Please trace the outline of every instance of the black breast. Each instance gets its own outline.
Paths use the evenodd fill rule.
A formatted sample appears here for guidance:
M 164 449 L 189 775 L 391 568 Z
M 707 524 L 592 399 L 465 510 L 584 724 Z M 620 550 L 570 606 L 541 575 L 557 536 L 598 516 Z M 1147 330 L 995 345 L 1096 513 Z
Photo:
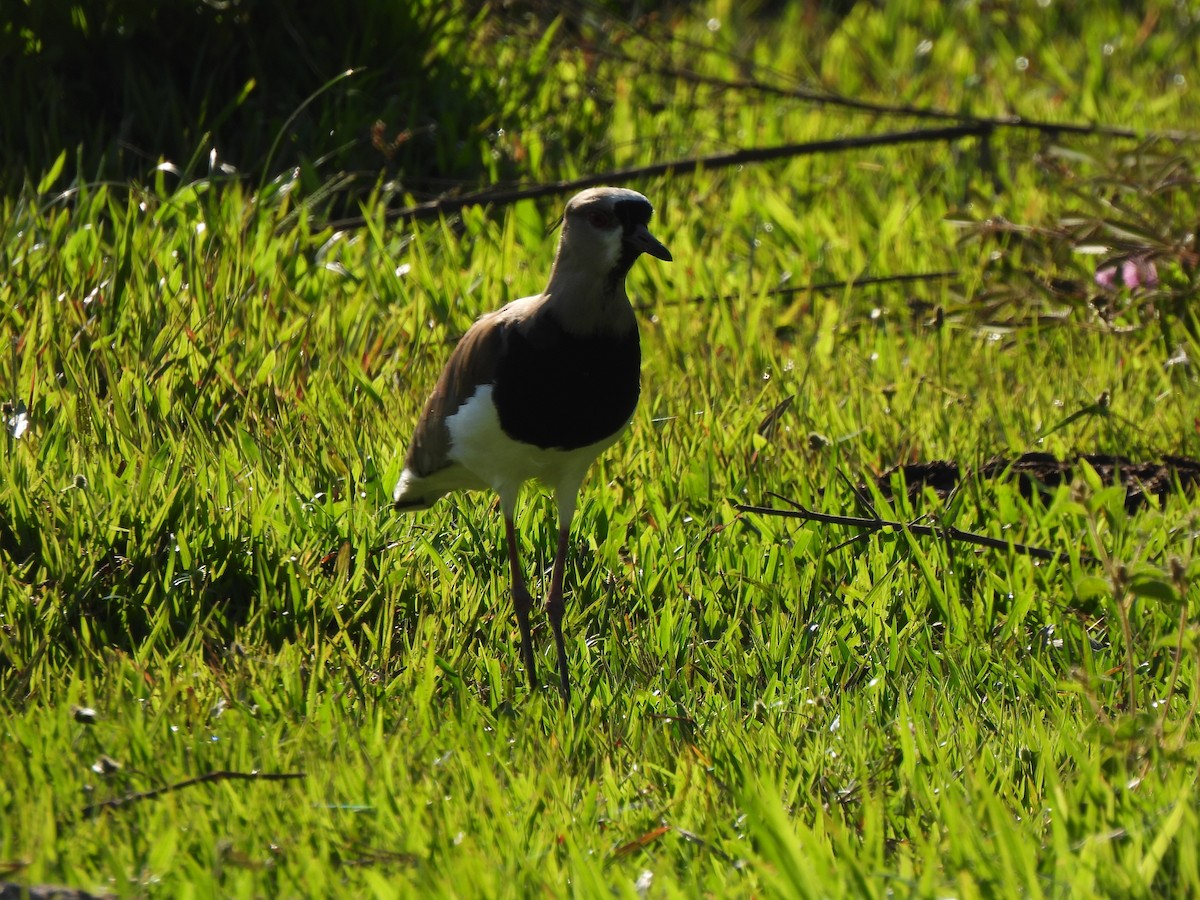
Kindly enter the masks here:
M 529 334 L 512 329 L 497 367 L 493 395 L 502 430 L 516 440 L 547 449 L 574 449 L 594 444 L 616 433 L 633 415 L 640 392 L 640 346 L 636 325 L 626 335 L 581 337 L 568 332 L 547 316 Z

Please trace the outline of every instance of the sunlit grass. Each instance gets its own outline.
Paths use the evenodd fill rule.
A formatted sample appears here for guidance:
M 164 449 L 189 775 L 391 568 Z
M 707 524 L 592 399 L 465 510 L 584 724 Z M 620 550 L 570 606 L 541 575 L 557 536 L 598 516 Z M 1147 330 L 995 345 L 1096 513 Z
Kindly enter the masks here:
M 1024 451 L 1199 455 L 1196 320 L 1163 299 L 1186 293 L 1193 198 L 1151 203 L 1164 293 L 1120 293 L 1107 313 L 1090 301 L 1097 257 L 1075 252 L 1083 232 L 1045 241 L 971 232 L 991 217 L 1049 230 L 1074 213 L 1117 217 L 1103 192 L 1087 207 L 1078 192 L 1134 144 L 997 134 L 990 171 L 977 146 L 913 145 L 637 183 L 658 208 L 655 228 L 677 262 L 634 268 L 629 286 L 643 313 L 643 400 L 629 433 L 593 469 L 576 521 L 565 628 L 577 699 L 564 713 L 554 692 L 524 686 L 494 498 L 469 494 L 402 518 L 387 505 L 410 429 L 454 339 L 478 314 L 543 287 L 562 198 L 416 225 L 385 224 L 383 188 L 356 231 L 329 230 L 288 175 L 257 185 L 167 178 L 134 187 L 91 185 L 65 169 L 5 201 L 0 221 L 1 399 L 26 411 L 27 431 L 6 427 L 0 463 L 0 755 L 0 869 L 27 883 L 58 882 L 127 895 L 696 894 L 1054 896 L 1185 894 L 1200 888 L 1195 790 L 1198 703 L 1196 499 L 1180 495 L 1127 514 L 1122 491 L 1089 477 L 1029 499 L 1014 484 L 969 477 L 952 498 L 860 496 L 852 486 L 897 463 L 950 457 L 966 467 Z M 799 6 L 768 29 L 718 6 L 676 22 L 676 35 L 726 52 L 690 56 L 692 69 L 734 78 L 729 51 L 853 96 L 1044 119 L 1092 119 L 1137 128 L 1200 128 L 1193 93 L 1169 90 L 1179 45 L 1164 6 L 1153 23 L 1110 10 L 1075 19 L 1057 5 L 1004 22 L 968 6 L 866 5 L 803 30 Z M 785 98 L 700 89 L 601 60 L 592 75 L 611 104 L 607 146 L 529 158 L 532 180 L 699 152 L 861 132 L 871 120 Z M 847 543 L 848 531 L 737 513 L 734 503 L 768 501 L 771 491 L 822 511 L 935 521 L 1064 552 L 1062 564 L 886 532 Z M 522 548 L 537 587 L 549 563 L 555 526 L 547 497 L 531 490 L 521 511 Z M 84 807 L 220 770 L 304 773 L 297 781 L 208 783 L 85 816 Z M 956 276 L 907 286 L 773 295 L 772 288 L 874 275 L 948 270 Z M 549 631 L 538 621 L 534 639 L 543 675 L 554 666 Z M 579 53 L 565 49 L 550 70 L 583 78 Z M 1062 168 L 1045 163 L 1054 146 L 1087 153 Z M 1011 49 L 1038 63 L 1032 75 L 1003 56 Z M 1075 292 L 1037 287 L 1065 277 L 1084 286 Z M 759 425 L 793 396 L 771 435 Z M 623 50 L 662 61 L 634 38 Z

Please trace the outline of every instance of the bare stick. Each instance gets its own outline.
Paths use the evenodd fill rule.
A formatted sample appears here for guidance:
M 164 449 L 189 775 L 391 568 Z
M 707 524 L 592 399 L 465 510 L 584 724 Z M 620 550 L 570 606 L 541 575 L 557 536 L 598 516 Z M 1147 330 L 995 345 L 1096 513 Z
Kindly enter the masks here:
M 700 74 L 690 70 L 661 66 L 651 66 L 619 51 L 594 48 L 598 53 L 638 65 L 640 74 L 653 73 L 691 83 L 727 90 L 748 91 L 807 101 L 819 105 L 831 106 L 879 115 L 904 116 L 920 119 L 978 124 L 999 128 L 1026 130 L 1048 135 L 1067 134 L 1134 140 L 1163 139 L 1184 143 L 1200 140 L 1200 134 L 1191 131 L 1173 130 L 1140 132 L 1130 128 L 1083 122 L 1061 122 L 1030 119 L 1017 115 L 993 116 L 979 116 L 931 107 L 923 107 L 904 104 L 890 104 L 857 99 L 817 89 L 774 84 L 751 77 L 728 79 Z
M 779 287 L 764 291 L 762 295 L 770 297 L 784 297 L 808 293 L 826 293 L 853 288 L 929 282 L 953 279 L 958 276 L 958 271 L 944 270 L 925 273 L 903 273 L 890 275 L 866 276 L 845 280 L 810 283 L 806 285 L 795 285 Z M 653 303 L 640 304 L 636 307 L 640 312 L 655 307 L 707 303 L 711 298 L 705 295 L 700 295 L 688 298 L 660 300 Z M 727 294 L 717 298 L 718 303 L 731 302 L 742 298 L 744 294 Z
M 919 129 L 748 149 L 704 156 L 698 156 L 611 171 L 569 180 L 513 188 L 489 189 L 387 211 L 385 215 L 388 220 L 412 221 L 439 217 L 482 204 L 506 205 L 525 200 L 570 193 L 590 187 L 619 184 L 684 171 L 700 169 L 718 169 L 758 162 L 874 147 L 956 140 L 973 137 L 986 137 L 993 128 L 987 124 L 965 124 L 926 129 Z M 365 223 L 361 216 L 330 223 L 336 229 L 359 227 Z
M 805 520 L 877 531 L 889 529 L 906 530 L 913 535 L 960 541 L 999 550 L 1008 550 L 1037 559 L 1052 561 L 1066 562 L 1071 559 L 1067 553 L 1000 539 L 959 529 L 953 526 L 937 526 L 910 524 L 882 519 L 828 514 L 809 510 L 789 500 L 795 508 L 790 510 L 737 503 L 734 507 L 742 512 L 748 512 L 761 515 Z M 1099 565 L 1101 561 L 1089 555 L 1080 554 L 1079 562 L 1091 565 Z
M 201 784 L 231 780 L 262 781 L 283 781 L 300 779 L 306 776 L 304 772 L 286 773 L 243 772 L 223 770 L 212 772 L 169 785 L 147 791 L 131 793 L 124 796 L 90 804 L 81 811 L 85 817 L 107 809 L 116 809 L 137 802 L 156 798 L 168 793 Z

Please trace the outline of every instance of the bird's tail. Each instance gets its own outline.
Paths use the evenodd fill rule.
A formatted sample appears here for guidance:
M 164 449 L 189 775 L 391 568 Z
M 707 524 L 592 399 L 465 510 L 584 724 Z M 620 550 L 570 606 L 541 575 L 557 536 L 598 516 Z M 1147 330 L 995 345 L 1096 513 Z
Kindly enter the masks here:
M 481 489 L 487 487 L 485 483 L 471 475 L 456 464 L 423 476 L 406 467 L 402 473 L 393 494 L 393 504 L 395 509 L 404 511 L 417 510 L 428 508 L 445 495 L 453 491 Z
M 406 467 L 402 473 L 393 493 L 393 508 L 399 511 L 414 511 L 428 508 L 446 492 L 438 489 L 436 485 Z
M 412 497 L 406 496 L 402 498 L 395 499 L 393 503 L 393 509 L 400 511 L 416 511 L 429 508 L 433 503 L 425 497 Z

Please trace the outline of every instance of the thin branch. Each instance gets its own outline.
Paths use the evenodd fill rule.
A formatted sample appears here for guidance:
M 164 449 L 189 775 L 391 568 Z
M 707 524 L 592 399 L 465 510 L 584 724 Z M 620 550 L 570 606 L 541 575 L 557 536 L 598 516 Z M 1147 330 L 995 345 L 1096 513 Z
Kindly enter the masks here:
M 840 281 L 818 282 L 803 286 L 780 287 L 767 292 L 767 296 L 781 296 L 809 292 L 831 292 L 844 289 L 895 284 L 903 284 L 952 279 L 958 277 L 959 273 L 954 270 L 943 270 L 924 273 L 906 273 L 878 276 L 865 276 Z
M 795 509 L 789 510 L 737 503 L 734 507 L 742 512 L 748 512 L 766 516 L 798 519 L 842 526 L 863 528 L 869 531 L 878 531 L 887 529 L 906 530 L 913 535 L 965 542 L 998 550 L 1011 551 L 1037 559 L 1050 561 L 1069 562 L 1071 557 L 1067 553 L 1000 539 L 959 529 L 953 526 L 935 526 L 904 523 L 876 518 L 834 515 L 812 511 L 794 503 Z M 1079 562 L 1091 565 L 1099 565 L 1101 561 L 1089 555 L 1080 554 Z
M 107 809 L 116 809 L 140 801 L 154 799 L 171 792 L 201 784 L 232 780 L 253 781 L 286 781 L 304 778 L 306 773 L 278 773 L 244 772 L 223 770 L 212 772 L 169 785 L 147 791 L 130 793 L 124 796 L 90 804 L 82 810 L 83 816 L 90 816 Z
M 509 205 L 520 201 L 570 193 L 590 187 L 618 184 L 699 169 L 721 169 L 744 164 L 877 147 L 956 140 L 973 137 L 985 137 L 993 130 L 988 124 L 966 124 L 927 129 L 920 129 L 745 149 L 724 153 L 690 157 L 670 161 L 620 169 L 569 180 L 512 188 L 490 189 L 386 211 L 387 220 L 413 221 L 440 217 L 482 204 Z M 366 222 L 362 216 L 331 222 L 331 228 L 342 229 L 361 227 Z
M 620 51 L 596 48 L 597 53 L 637 65 L 642 73 L 650 72 L 689 83 L 730 90 L 749 91 L 880 115 L 903 116 L 929 120 L 950 121 L 999 128 L 1033 131 L 1047 135 L 1066 134 L 1107 137 L 1131 140 L 1161 139 L 1179 142 L 1194 142 L 1200 140 L 1200 133 L 1178 130 L 1140 132 L 1129 128 L 1092 123 L 1064 122 L 1029 119 L 1018 115 L 996 116 L 979 116 L 931 107 L 923 107 L 904 104 L 890 104 L 856 99 L 812 88 L 778 85 L 751 77 L 728 79 L 665 66 L 649 66 Z
M 826 293 L 853 288 L 927 282 L 952 279 L 958 277 L 959 273 L 953 270 L 946 270 L 926 273 L 906 273 L 878 276 L 865 276 L 845 280 L 822 282 L 773 288 L 763 292 L 764 297 L 786 297 L 798 294 L 813 293 Z M 638 311 L 667 306 L 698 304 L 712 299 L 706 295 L 699 295 L 688 298 L 670 299 L 640 304 L 635 307 Z M 716 298 L 716 302 L 722 303 L 732 302 L 743 298 L 744 294 L 727 294 Z
M 116 895 L 107 893 L 98 894 L 58 884 L 29 884 L 9 882 L 0 882 L 0 900 L 115 900 Z
M 849 480 L 839 467 L 838 475 L 847 485 L 862 505 L 874 512 L 869 499 L 864 494 L 859 487 Z M 838 543 L 828 550 L 833 554 L 849 545 L 864 542 L 870 533 L 865 531 L 854 535 Z M 768 495 L 785 503 L 804 513 L 805 509 L 799 502 L 773 491 L 767 491 Z M 878 520 L 878 514 L 873 517 Z
M 673 826 L 675 833 L 684 839 L 714 854 L 727 863 L 732 864 L 736 863 L 735 858 L 726 852 L 714 843 L 712 843 L 695 833 L 679 826 Z

